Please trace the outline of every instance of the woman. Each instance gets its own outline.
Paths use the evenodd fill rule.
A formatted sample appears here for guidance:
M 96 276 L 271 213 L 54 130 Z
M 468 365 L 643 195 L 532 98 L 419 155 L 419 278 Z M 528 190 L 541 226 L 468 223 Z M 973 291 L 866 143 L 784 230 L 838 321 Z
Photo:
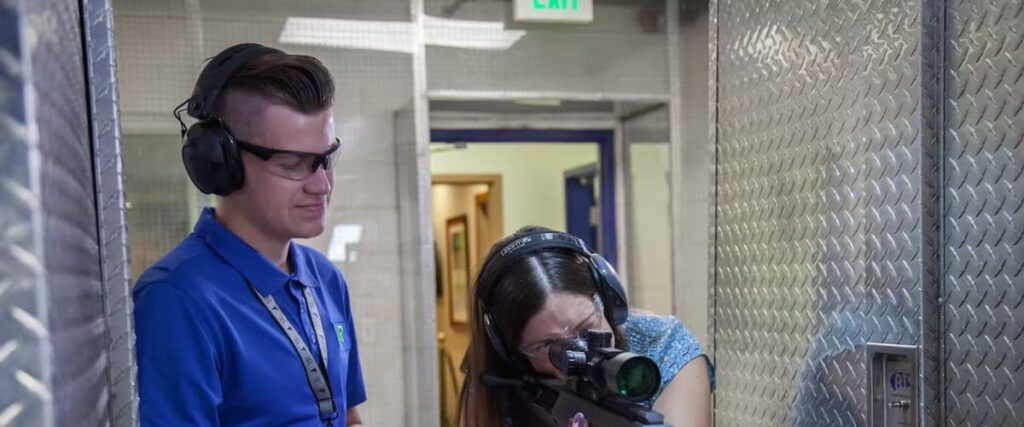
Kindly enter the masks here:
M 678 427 L 710 425 L 710 396 L 713 386 L 713 369 L 692 334 L 677 319 L 626 309 L 625 296 L 614 272 L 600 256 L 591 254 L 578 238 L 539 227 L 525 227 L 494 245 L 484 262 L 475 284 L 470 344 L 463 366 L 466 377 L 460 402 L 460 414 L 466 427 L 535 425 L 521 415 L 526 413 L 514 387 L 483 386 L 480 381 L 483 374 L 513 379 L 524 374 L 562 376 L 547 357 L 551 345 L 572 340 L 585 330 L 613 331 L 613 345 L 620 349 L 650 357 L 658 364 L 662 377 L 661 388 L 648 404 L 664 415 L 666 423 Z

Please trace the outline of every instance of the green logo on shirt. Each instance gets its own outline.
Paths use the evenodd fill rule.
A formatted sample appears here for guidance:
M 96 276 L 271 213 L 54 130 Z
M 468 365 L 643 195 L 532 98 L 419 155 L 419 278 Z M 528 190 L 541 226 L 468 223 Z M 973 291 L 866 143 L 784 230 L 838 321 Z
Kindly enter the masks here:
M 345 342 L 344 324 L 342 323 L 336 323 L 335 326 L 336 333 L 339 344 L 343 346 Z

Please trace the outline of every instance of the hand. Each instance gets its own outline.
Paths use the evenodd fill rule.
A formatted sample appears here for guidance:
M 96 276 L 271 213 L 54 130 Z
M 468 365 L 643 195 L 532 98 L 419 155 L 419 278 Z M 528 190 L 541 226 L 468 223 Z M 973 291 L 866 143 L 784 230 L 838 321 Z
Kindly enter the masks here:
M 588 427 L 589 425 L 582 413 L 576 413 L 574 417 L 570 420 L 569 427 Z

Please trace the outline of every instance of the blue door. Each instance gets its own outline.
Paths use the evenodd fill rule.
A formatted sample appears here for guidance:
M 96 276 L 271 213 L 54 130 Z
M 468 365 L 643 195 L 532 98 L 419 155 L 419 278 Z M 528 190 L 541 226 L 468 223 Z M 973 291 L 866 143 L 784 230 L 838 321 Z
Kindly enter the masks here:
M 596 168 L 590 168 L 583 172 L 568 172 L 565 177 L 565 195 L 566 231 L 582 239 L 591 250 L 599 252 L 602 250 L 598 246 L 598 223 L 592 216 L 592 212 L 596 211 L 597 202 L 594 189 L 596 174 Z

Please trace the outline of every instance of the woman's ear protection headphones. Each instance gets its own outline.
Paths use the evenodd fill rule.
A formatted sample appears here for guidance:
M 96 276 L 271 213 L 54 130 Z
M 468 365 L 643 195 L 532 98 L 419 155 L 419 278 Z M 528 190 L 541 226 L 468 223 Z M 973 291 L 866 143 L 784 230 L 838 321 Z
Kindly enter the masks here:
M 628 305 L 625 291 L 613 267 L 600 255 L 589 250 L 581 239 L 570 234 L 547 231 L 538 231 L 515 239 L 500 248 L 490 260 L 482 267 L 480 276 L 481 282 L 486 281 L 490 283 L 500 279 L 512 265 L 531 254 L 552 249 L 564 249 L 583 255 L 587 259 L 603 305 L 605 317 L 613 327 L 622 325 L 628 317 Z M 505 348 L 504 341 L 488 310 L 488 295 L 477 294 L 477 305 L 491 346 L 503 361 L 513 366 L 517 364 L 515 354 Z

